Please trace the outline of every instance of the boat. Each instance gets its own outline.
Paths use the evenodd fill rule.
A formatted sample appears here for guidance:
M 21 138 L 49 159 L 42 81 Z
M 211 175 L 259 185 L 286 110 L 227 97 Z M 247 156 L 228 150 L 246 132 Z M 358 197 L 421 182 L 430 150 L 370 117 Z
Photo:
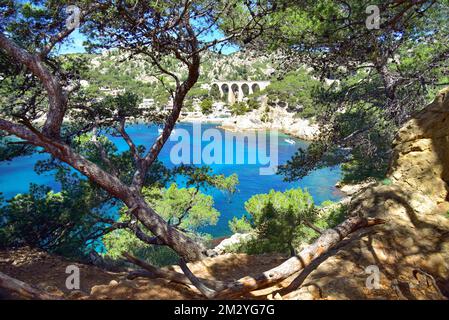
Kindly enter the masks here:
M 296 142 L 294 140 L 290 139 L 285 139 L 284 141 L 288 143 L 294 145 L 292 144 L 296 144 Z

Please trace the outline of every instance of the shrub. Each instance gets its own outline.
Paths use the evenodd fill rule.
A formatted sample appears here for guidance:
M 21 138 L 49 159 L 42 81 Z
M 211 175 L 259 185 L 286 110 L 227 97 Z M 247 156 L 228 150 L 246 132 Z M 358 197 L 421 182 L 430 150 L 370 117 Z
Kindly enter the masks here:
M 229 252 L 242 252 L 250 254 L 259 254 L 269 252 L 289 253 L 294 254 L 296 249 L 302 244 L 309 243 L 318 237 L 320 234 L 308 225 L 313 224 L 315 229 L 325 230 L 333 227 L 340 223 L 345 219 L 347 211 L 346 207 L 340 204 L 329 201 L 324 203 L 319 207 L 315 207 L 313 200 L 309 193 L 298 188 L 282 192 L 271 191 L 267 194 L 256 195 L 249 199 L 245 204 L 246 211 L 251 215 L 250 220 L 245 216 L 239 219 L 235 218 L 229 223 L 230 227 L 233 232 L 242 232 L 255 231 L 256 235 L 254 239 L 235 245 L 228 249 Z
M 213 111 L 213 101 L 209 98 L 205 98 L 207 99 L 202 100 L 200 104 L 201 110 L 204 115 L 208 115 L 212 113 Z
M 231 107 L 231 113 L 234 115 L 242 115 L 246 114 L 249 110 L 247 105 L 246 103 L 242 101 L 243 102 L 238 102 L 234 103 Z

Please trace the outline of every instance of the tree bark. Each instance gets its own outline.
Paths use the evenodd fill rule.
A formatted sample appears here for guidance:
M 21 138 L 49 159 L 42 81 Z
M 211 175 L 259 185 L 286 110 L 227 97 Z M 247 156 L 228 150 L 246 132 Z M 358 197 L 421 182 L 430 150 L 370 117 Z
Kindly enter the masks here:
M 228 285 L 227 288 L 219 292 L 214 298 L 228 298 L 237 297 L 249 292 L 269 286 L 279 282 L 287 278 L 293 274 L 301 270 L 308 265 L 315 259 L 328 251 L 350 234 L 358 229 L 384 223 L 383 219 L 378 219 L 353 217 L 346 220 L 335 228 L 326 230 L 318 239 L 309 246 L 303 250 L 297 255 L 287 260 L 279 266 L 264 272 L 254 277 L 246 276 Z
M 0 287 L 13 292 L 26 299 L 50 300 L 60 300 L 61 298 L 51 295 L 29 285 L 17 279 L 11 277 L 1 272 L 0 273 Z
M 145 202 L 143 198 L 139 196 L 137 199 L 132 199 L 129 203 L 128 200 L 124 202 L 131 208 L 137 208 L 132 213 L 141 223 L 166 245 L 173 249 L 182 257 L 189 261 L 194 261 L 201 260 L 206 257 L 206 248 L 200 243 L 195 241 L 177 229 L 170 225 L 161 217 Z
M 210 299 L 216 296 L 217 292 L 217 291 L 208 287 L 198 278 L 192 273 L 183 259 L 181 259 L 179 263 L 180 266 L 185 275 L 190 281 L 206 298 Z

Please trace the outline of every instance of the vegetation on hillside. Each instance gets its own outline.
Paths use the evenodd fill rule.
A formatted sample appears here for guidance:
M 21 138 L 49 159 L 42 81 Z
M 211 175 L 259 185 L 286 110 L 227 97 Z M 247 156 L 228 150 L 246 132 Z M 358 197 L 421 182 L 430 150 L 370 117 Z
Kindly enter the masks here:
M 231 251 L 244 252 L 254 254 L 268 252 L 288 253 L 294 255 L 296 249 L 318 237 L 322 231 L 335 226 L 342 221 L 347 214 L 344 206 L 327 202 L 323 203 L 320 207 L 315 206 L 313 199 L 308 192 L 299 188 L 280 192 L 272 190 L 267 194 L 261 194 L 251 197 L 245 204 L 245 208 L 248 214 L 239 219 L 235 218 L 229 222 L 230 228 L 234 233 L 252 233 L 256 236 L 248 241 L 244 241 L 227 250 Z

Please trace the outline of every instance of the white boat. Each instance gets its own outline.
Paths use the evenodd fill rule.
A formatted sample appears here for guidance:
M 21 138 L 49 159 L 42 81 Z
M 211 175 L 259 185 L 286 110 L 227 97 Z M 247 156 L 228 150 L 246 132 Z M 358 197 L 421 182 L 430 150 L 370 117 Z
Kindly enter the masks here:
M 296 142 L 294 140 L 290 139 L 285 139 L 284 141 L 288 143 L 294 145 L 292 144 L 296 144 Z

